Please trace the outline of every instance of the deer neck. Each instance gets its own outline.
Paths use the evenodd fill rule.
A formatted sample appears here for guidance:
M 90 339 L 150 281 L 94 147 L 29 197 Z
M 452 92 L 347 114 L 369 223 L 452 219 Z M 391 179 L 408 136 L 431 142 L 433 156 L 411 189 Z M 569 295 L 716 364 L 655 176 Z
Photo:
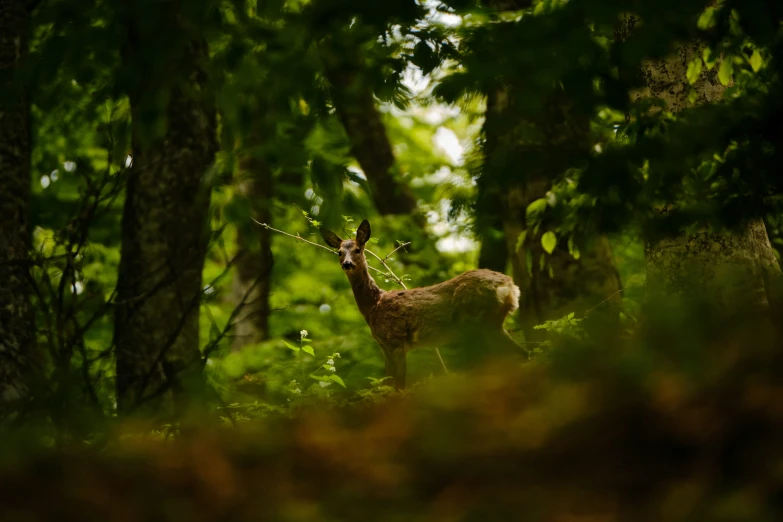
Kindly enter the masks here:
M 352 274 L 348 274 L 348 278 L 358 307 L 367 322 L 369 323 L 370 314 L 373 308 L 379 301 L 384 291 L 377 285 L 375 281 L 369 273 L 369 271 L 366 267 L 363 271 L 358 271 Z

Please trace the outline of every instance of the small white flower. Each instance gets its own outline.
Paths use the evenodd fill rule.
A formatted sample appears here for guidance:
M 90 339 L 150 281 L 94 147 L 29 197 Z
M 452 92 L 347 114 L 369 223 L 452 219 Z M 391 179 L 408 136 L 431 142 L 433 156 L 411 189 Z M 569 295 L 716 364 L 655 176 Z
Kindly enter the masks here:
M 308 334 L 307 330 L 302 330 L 300 331 L 300 335 L 302 338 L 306 338 L 308 335 Z
M 297 388 L 293 390 L 293 393 L 299 395 L 297 394 L 301 394 L 301 390 L 298 388 Z
M 326 364 L 332 366 L 334 366 L 334 360 L 330 358 L 330 359 L 327 360 Z
M 336 371 L 336 368 L 334 366 L 330 366 L 329 371 L 334 372 Z
M 340 358 L 340 354 L 339 352 L 335 352 L 334 356 Z

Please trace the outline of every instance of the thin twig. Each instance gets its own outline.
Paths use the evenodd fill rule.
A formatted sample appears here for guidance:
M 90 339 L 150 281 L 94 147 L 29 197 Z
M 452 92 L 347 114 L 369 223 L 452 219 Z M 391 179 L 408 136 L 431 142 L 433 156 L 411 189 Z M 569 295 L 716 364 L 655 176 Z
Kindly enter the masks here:
M 388 260 L 390 256 L 396 252 L 397 251 L 411 244 L 410 242 L 406 242 L 402 243 L 396 248 L 387 254 L 384 258 L 384 260 Z
M 393 272 L 385 261 L 372 251 L 365 249 L 365 252 L 368 253 L 377 259 L 387 270 L 389 276 L 396 282 L 401 285 L 404 289 L 408 289 L 402 280 Z
M 307 240 L 303 238 L 299 235 L 294 235 L 274 228 L 265 223 L 260 222 L 251 217 L 251 220 L 263 227 L 269 230 L 288 236 L 303 242 L 326 250 L 333 254 L 337 255 L 339 253 L 332 249 L 322 245 Z
M 299 234 L 294 235 L 274 228 L 265 223 L 262 223 L 256 220 L 251 217 L 251 220 L 263 227 L 267 229 L 287 236 L 298 240 L 299 241 L 318 247 L 326 250 L 333 254 L 338 254 L 338 252 L 330 248 L 324 246 L 317 243 L 312 242 L 303 238 Z M 368 268 L 377 272 L 385 276 L 386 278 L 390 275 L 372 266 L 368 266 Z
M 630 286 L 630 282 L 629 284 L 620 289 L 609 296 L 600 302 L 590 309 L 586 311 L 583 318 L 584 318 L 588 317 L 590 313 L 601 305 L 606 302 L 612 298 L 616 295 L 622 292 Z

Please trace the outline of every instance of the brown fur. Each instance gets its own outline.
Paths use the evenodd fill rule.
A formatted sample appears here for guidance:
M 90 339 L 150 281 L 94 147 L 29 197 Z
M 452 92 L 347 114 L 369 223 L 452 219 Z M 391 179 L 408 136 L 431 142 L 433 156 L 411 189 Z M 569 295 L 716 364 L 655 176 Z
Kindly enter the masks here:
M 365 219 L 359 227 L 356 240 L 342 240 L 329 230 L 321 230 L 326 243 L 339 251 L 341 264 L 349 279 L 359 309 L 370 327 L 373 336 L 380 345 L 386 358 L 386 375 L 394 378 L 395 387 L 400 389 L 405 387 L 405 354 L 412 348 L 458 342 L 469 330 L 482 332 L 482 340 L 501 345 L 505 348 L 520 349 L 503 328 L 504 318 L 518 307 L 519 290 L 511 278 L 503 274 L 485 269 L 471 270 L 447 281 L 432 286 L 405 290 L 385 291 L 379 288 L 369 272 L 364 254 L 364 246 L 370 235 L 370 224 Z

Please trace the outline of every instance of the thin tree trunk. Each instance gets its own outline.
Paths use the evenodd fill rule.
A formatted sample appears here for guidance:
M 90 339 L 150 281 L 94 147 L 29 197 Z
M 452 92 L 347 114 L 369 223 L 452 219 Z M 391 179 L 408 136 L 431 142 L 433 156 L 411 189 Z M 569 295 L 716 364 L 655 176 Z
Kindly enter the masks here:
M 752 218 L 735 230 L 717 230 L 706 227 L 672 236 L 657 235 L 654 227 L 650 227 L 651 233 L 645 241 L 648 298 L 659 298 L 696 300 L 709 304 L 716 310 L 727 312 L 745 305 L 773 314 L 779 320 L 783 319 L 781 307 L 781 271 L 767 235 L 765 224 L 761 218 Z M 689 85 L 686 74 L 688 65 L 692 60 L 701 58 L 703 50 L 699 42 L 691 42 L 681 45 L 669 58 L 645 61 L 640 68 L 645 87 L 631 96 L 635 99 L 655 97 L 665 101 L 669 111 L 678 112 L 691 106 L 688 97 L 691 90 L 696 92 L 695 104 L 714 103 L 722 99 L 725 89 L 717 77 L 718 66 L 703 73 L 693 86 Z M 632 31 L 636 21 L 632 16 L 627 16 L 616 34 L 622 40 Z M 669 212 L 676 212 L 676 208 L 666 207 Z
M 35 336 L 29 284 L 30 213 L 30 110 L 28 90 L 19 76 L 19 67 L 27 57 L 29 21 L 28 2 L 21 0 L 0 0 L 0 415 L 4 415 L 26 398 L 28 391 L 24 378 Z
M 141 22 L 146 10 L 138 8 L 131 23 L 131 47 L 126 50 L 126 58 L 144 79 L 133 86 L 130 93 L 133 120 L 134 162 L 128 185 L 122 224 L 122 240 L 115 325 L 117 364 L 117 401 L 120 412 L 128 413 L 143 405 L 149 410 L 182 411 L 188 403 L 189 394 L 199 392 L 202 384 L 202 365 L 199 347 L 199 308 L 202 289 L 202 270 L 209 239 L 208 214 L 210 199 L 210 185 L 207 172 L 213 162 L 216 150 L 216 117 L 202 65 L 208 58 L 206 43 L 185 38 L 180 15 L 172 5 L 167 12 L 155 12 L 159 23 Z M 163 30 L 181 35 L 180 47 L 153 51 Z M 149 125 L 150 111 L 165 122 L 165 131 L 156 133 L 157 126 Z M 157 68 L 151 64 L 158 52 L 164 53 L 163 67 Z
M 476 233 L 480 241 L 480 246 L 478 264 L 479 268 L 484 268 L 504 273 L 509 262 L 509 254 L 504 231 L 503 208 L 505 204 L 506 195 L 502 184 L 491 176 L 479 176 L 477 183 L 477 200 L 475 209 Z M 486 147 L 485 153 L 489 151 Z
M 233 280 L 233 291 L 235 306 L 241 307 L 234 330 L 233 350 L 239 350 L 246 345 L 257 343 L 269 338 L 269 331 L 271 276 L 273 261 L 271 249 L 271 232 L 251 222 L 238 228 L 239 258 L 237 262 L 237 273 Z M 269 166 L 251 151 L 240 163 L 241 178 L 236 185 L 237 193 L 248 200 L 256 220 L 271 225 L 272 211 L 273 175 Z
M 515 100 L 524 94 L 523 87 L 506 83 L 488 93 L 484 128 L 485 144 L 485 179 L 479 182 L 478 208 L 480 216 L 488 225 L 481 231 L 482 245 L 479 262 L 481 267 L 500 269 L 500 253 L 508 254 L 514 280 L 521 290 L 519 319 L 527 339 L 535 339 L 541 335 L 533 327 L 546 321 L 559 318 L 572 312 L 581 314 L 612 295 L 610 302 L 617 302 L 620 298 L 621 281 L 613 260 L 608 238 L 599 235 L 582 248 L 578 260 L 569 251 L 566 241 L 560 240 L 551 255 L 545 253 L 540 238 L 547 229 L 543 226 L 536 231 L 528 221 L 526 212 L 528 205 L 537 199 L 544 198 L 552 185 L 552 179 L 568 166 L 568 158 L 581 153 L 589 147 L 589 120 L 583 115 L 575 114 L 562 93 L 555 91 L 536 120 L 522 121 L 516 114 Z M 486 0 L 486 4 L 499 12 L 525 9 L 531 6 L 530 0 Z M 501 222 L 505 243 L 499 246 L 492 231 Z M 520 172 L 520 165 L 524 165 L 524 172 Z
M 395 177 L 397 173 L 394 154 L 379 110 L 376 105 L 372 88 L 367 79 L 359 58 L 353 56 L 354 50 L 340 51 L 324 45 L 321 55 L 325 66 L 326 75 L 331 87 L 331 97 L 338 115 L 344 127 L 352 148 L 352 152 L 366 176 L 373 201 L 380 214 L 385 215 L 413 213 L 417 207 L 415 198 L 409 187 Z
M 620 300 L 621 281 L 613 260 L 608 239 L 600 234 L 582 248 L 578 260 L 569 251 L 566 241 L 560 240 L 551 255 L 545 253 L 540 240 L 547 227 L 536 229 L 528 221 L 526 211 L 529 204 L 545 196 L 551 188 L 551 178 L 565 168 L 563 161 L 589 146 L 588 139 L 588 119 L 570 113 L 569 105 L 559 93 L 553 96 L 542 115 L 535 121 L 521 122 L 514 116 L 513 97 L 519 95 L 506 86 L 489 94 L 484 128 L 485 138 L 485 175 L 497 186 L 493 189 L 504 196 L 499 204 L 491 205 L 497 219 L 502 219 L 505 238 L 505 251 L 509 254 L 513 277 L 521 292 L 519 315 L 521 325 L 528 339 L 537 338 L 537 331 L 533 327 L 546 321 L 559 318 L 572 312 L 582 314 L 606 298 L 613 302 Z M 521 176 L 517 171 L 519 164 L 525 164 L 525 172 Z M 540 135 L 538 142 L 529 136 Z M 535 126 L 536 132 L 530 133 L 531 126 Z

